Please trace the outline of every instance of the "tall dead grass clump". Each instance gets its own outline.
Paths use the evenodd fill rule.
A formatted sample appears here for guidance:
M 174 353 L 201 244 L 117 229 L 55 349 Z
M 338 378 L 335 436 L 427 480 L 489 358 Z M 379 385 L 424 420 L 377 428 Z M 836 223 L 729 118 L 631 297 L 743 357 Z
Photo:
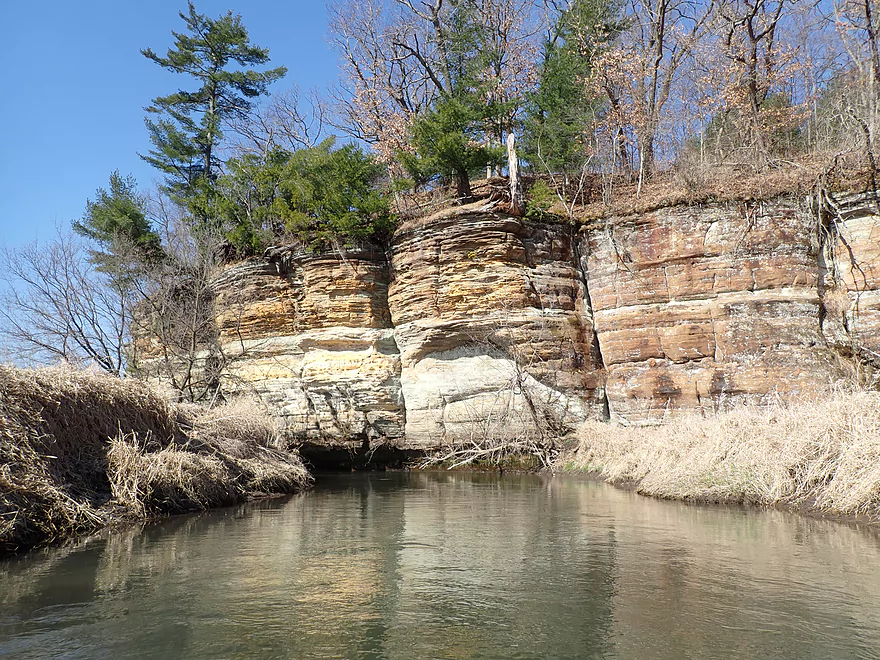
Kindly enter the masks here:
M 710 502 L 731 502 L 770 505 L 794 505 L 833 514 L 880 517 L 880 392 L 839 392 L 822 401 L 786 404 L 780 401 L 768 407 L 747 407 L 706 417 L 695 414 L 681 416 L 657 427 L 626 427 L 616 424 L 589 422 L 580 429 L 578 450 L 566 459 L 570 468 L 594 471 L 613 483 L 631 483 L 642 494 L 665 498 Z
M 151 452 L 149 439 L 142 440 L 134 433 L 118 435 L 110 441 L 108 473 L 111 481 L 111 490 L 114 500 L 138 517 L 146 517 L 166 513 L 177 513 L 232 504 L 238 501 L 239 494 L 229 468 L 220 457 L 192 452 L 188 446 L 168 446 Z
M 0 556 L 51 543 L 125 519 L 173 513 L 230 504 L 257 493 L 291 492 L 307 486 L 311 479 L 296 455 L 281 451 L 273 445 L 277 435 L 267 415 L 255 403 L 239 403 L 209 411 L 169 404 L 142 382 L 61 367 L 25 371 L 0 364 Z
M 182 512 L 232 504 L 252 495 L 264 493 L 292 492 L 309 484 L 311 479 L 298 457 L 280 449 L 277 431 L 270 417 L 251 399 L 242 399 L 213 409 L 205 409 L 195 405 L 181 406 L 179 410 L 182 427 L 186 432 L 185 443 L 174 442 L 164 447 L 136 434 L 120 434 L 113 438 L 108 454 L 112 493 L 117 501 L 140 516 Z

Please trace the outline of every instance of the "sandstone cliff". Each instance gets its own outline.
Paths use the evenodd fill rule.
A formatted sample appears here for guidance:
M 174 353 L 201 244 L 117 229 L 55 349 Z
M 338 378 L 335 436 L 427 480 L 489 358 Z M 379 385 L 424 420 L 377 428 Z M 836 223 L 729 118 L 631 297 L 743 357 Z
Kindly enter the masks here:
M 576 256 L 577 239 L 566 225 L 535 224 L 471 206 L 399 230 L 388 251 L 347 251 L 315 256 L 282 249 L 271 250 L 267 259 L 239 264 L 229 269 L 217 283 L 218 328 L 227 353 L 242 354 L 232 365 L 228 385 L 257 392 L 272 407 L 293 437 L 350 449 L 387 443 L 402 449 L 423 449 L 479 437 L 559 433 L 588 417 L 604 416 L 603 370 L 592 328 L 591 313 Z
M 403 443 L 405 412 L 401 388 L 401 362 L 388 307 L 389 268 L 384 252 L 373 250 L 334 255 L 308 255 L 289 250 L 274 250 L 263 260 L 243 263 L 229 269 L 217 283 L 218 332 L 226 353 L 241 356 L 231 364 L 228 387 L 253 391 L 261 396 L 295 438 L 354 449 L 385 440 Z
M 856 362 L 873 370 L 880 368 L 880 199 L 872 195 L 851 194 L 837 199 L 820 200 L 820 231 L 821 247 L 818 268 L 819 290 L 823 303 L 821 322 L 824 337 L 830 347 L 855 358 Z
M 737 400 L 755 401 L 771 393 L 808 394 L 826 385 L 829 360 L 819 325 L 818 268 L 812 215 L 788 199 L 767 203 L 733 203 L 702 207 L 675 207 L 633 217 L 612 218 L 588 227 L 583 234 L 589 286 L 596 317 L 596 326 L 608 375 L 607 390 L 612 415 L 632 421 L 661 417 L 682 408 L 707 408 L 711 411 Z
M 657 420 L 681 410 L 717 410 L 739 402 L 823 392 L 842 373 L 843 357 L 880 353 L 880 221 L 875 204 L 859 195 L 842 200 L 831 218 L 803 199 L 781 197 L 767 202 L 675 206 L 627 217 L 609 217 L 581 226 L 513 218 L 479 203 L 402 224 L 389 246 L 308 255 L 289 248 L 272 248 L 264 259 L 233 265 L 217 283 L 218 330 L 227 351 L 241 355 L 232 365 L 228 386 L 259 392 L 295 439 L 340 448 L 425 449 L 476 438 L 560 434 L 589 418 L 615 418 L 634 423 Z

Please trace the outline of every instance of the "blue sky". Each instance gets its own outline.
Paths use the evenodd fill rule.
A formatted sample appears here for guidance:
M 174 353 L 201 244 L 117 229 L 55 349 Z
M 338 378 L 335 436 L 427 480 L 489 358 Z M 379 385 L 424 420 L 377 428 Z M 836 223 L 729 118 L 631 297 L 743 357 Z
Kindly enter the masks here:
M 4 98 L 0 108 L 0 246 L 14 247 L 39 239 L 51 238 L 56 226 L 80 217 L 97 187 L 106 187 L 112 170 L 134 175 L 143 189 L 158 181 L 156 172 L 138 158 L 137 152 L 146 153 L 150 148 L 143 122 L 144 108 L 154 97 L 193 85 L 187 78 L 164 71 L 138 52 L 148 46 L 163 55 L 172 42 L 171 30 L 184 30 L 178 12 L 186 8 L 186 0 L 88 0 L 84 2 L 49 0 L 41 2 L 5 2 L 2 13 L 5 28 L 0 44 L 0 87 Z M 215 0 L 198 0 L 196 9 L 214 18 L 231 9 L 242 16 L 253 43 L 270 49 L 271 66 L 288 66 L 288 75 L 272 88 L 279 92 L 295 84 L 302 90 L 330 85 L 337 77 L 336 57 L 328 45 L 325 0 L 249 1 L 236 4 Z

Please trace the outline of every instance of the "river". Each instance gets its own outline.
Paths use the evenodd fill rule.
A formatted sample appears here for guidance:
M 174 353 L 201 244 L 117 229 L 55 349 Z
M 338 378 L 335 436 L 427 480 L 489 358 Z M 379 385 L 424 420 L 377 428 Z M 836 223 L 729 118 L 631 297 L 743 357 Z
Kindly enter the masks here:
M 644 660 L 694 658 L 880 658 L 880 537 L 877 532 L 781 512 L 698 506 L 653 500 L 578 477 L 506 476 L 437 472 L 324 475 L 313 492 L 104 534 L 69 547 L 38 552 L 0 564 L 0 656 L 20 658 L 620 658 Z

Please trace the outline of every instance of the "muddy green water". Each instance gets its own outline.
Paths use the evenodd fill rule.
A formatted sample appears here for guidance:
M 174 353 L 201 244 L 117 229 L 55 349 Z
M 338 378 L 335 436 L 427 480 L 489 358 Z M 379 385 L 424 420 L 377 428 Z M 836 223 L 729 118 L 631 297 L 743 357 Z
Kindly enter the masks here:
M 324 476 L 315 491 L 301 496 L 170 520 L 0 564 L 0 655 L 17 658 L 579 658 L 677 659 L 686 658 L 880 658 L 880 541 L 874 532 L 783 513 L 692 506 L 655 501 L 578 478 L 421 473 Z

